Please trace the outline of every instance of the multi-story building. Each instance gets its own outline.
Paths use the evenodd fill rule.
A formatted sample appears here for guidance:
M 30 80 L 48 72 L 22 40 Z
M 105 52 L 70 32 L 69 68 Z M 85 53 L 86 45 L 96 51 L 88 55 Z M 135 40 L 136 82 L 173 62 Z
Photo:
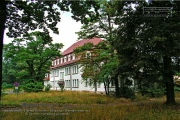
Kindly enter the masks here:
M 85 80 L 83 80 L 81 76 L 82 74 L 82 70 L 81 72 L 82 67 L 79 66 L 81 65 L 77 62 L 79 58 L 73 53 L 73 50 L 77 47 L 83 46 L 85 43 L 90 42 L 94 44 L 95 45 L 102 41 L 100 38 L 92 38 L 94 39 L 90 39 L 82 40 L 78 41 L 72 45 L 62 53 L 62 57 L 61 58 L 57 58 L 52 61 L 52 65 L 50 68 L 50 74 L 47 74 L 44 80 L 44 85 L 50 84 L 52 86 L 51 89 L 52 90 L 58 90 L 60 89 L 59 84 L 64 84 L 64 89 L 68 90 L 85 91 L 93 91 L 96 89 L 91 85 L 87 84 Z M 100 84 L 100 82 L 97 86 L 97 91 L 101 91 L 101 92 L 105 91 L 104 86 L 104 84 Z

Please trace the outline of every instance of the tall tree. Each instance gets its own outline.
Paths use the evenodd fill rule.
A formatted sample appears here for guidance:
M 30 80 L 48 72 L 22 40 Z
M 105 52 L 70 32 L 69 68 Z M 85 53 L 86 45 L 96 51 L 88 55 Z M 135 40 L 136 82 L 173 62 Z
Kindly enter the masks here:
M 115 7 L 116 2 L 106 1 L 107 0 L 103 0 L 99 1 L 96 1 L 96 5 L 99 6 L 98 14 L 96 14 L 96 17 L 90 17 L 92 16 L 84 17 L 80 17 L 81 19 L 84 24 L 82 27 L 80 32 L 77 32 L 80 38 L 87 38 L 98 37 L 103 38 L 110 47 L 109 46 L 108 53 L 112 54 L 109 57 L 113 59 L 117 57 L 114 51 L 116 51 L 114 45 L 113 47 L 114 42 L 114 38 L 115 39 L 117 35 L 116 33 L 117 25 L 115 27 L 115 17 L 117 13 L 116 12 L 116 5 Z M 108 66 L 108 64 L 112 67 L 109 68 L 113 68 L 114 73 L 110 72 L 108 76 L 107 73 L 108 72 L 101 72 L 106 74 L 108 77 L 111 73 L 111 79 L 112 77 L 114 81 L 115 79 L 116 96 L 119 96 L 119 91 L 118 68 L 114 69 L 114 68 L 118 62 L 118 61 L 114 60 L 116 61 L 115 64 L 110 63 L 113 61 L 109 60 L 110 61 L 112 61 L 104 66 Z M 105 68 L 104 70 L 106 70 Z M 87 22 L 84 22 L 85 21 Z M 111 66 L 112 65 L 114 66 Z
M 53 6 L 57 3 L 55 2 L 48 2 L 39 0 L 38 2 L 17 1 L 10 1 L 2 0 L 0 6 L 0 34 L 1 48 L 1 52 L 0 57 L 2 58 L 3 42 L 3 37 L 5 28 L 7 27 L 9 31 L 8 34 L 9 37 L 14 37 L 14 38 L 22 36 L 20 35 L 26 33 L 30 30 L 41 29 L 43 29 L 45 33 L 46 32 L 47 39 L 43 39 L 46 40 L 51 40 L 49 39 L 49 35 L 48 28 L 50 28 L 53 32 L 58 33 L 58 28 L 57 30 L 56 25 L 60 20 L 60 13 L 56 7 Z M 1 90 L 2 82 L 2 72 L 0 75 L 0 90 Z M 60 7 L 65 10 L 65 7 L 60 4 L 58 4 L 62 6 Z M 1 91 L 0 92 L 0 99 L 1 97 Z M 1 60 L 0 62 L 2 63 L 2 59 Z
M 43 82 L 43 79 L 45 75 L 48 71 L 49 67 L 51 64 L 52 59 L 56 57 L 60 57 L 61 56 L 60 51 L 63 45 L 59 43 L 52 44 L 50 39 L 49 42 L 45 42 L 43 38 L 44 38 L 42 33 L 40 32 L 34 32 L 27 35 L 27 36 L 21 39 L 15 39 L 10 43 L 4 46 L 5 51 L 6 51 L 4 56 L 6 61 L 14 61 L 17 63 L 16 64 L 15 68 L 19 68 L 19 71 L 15 71 L 17 72 L 13 75 L 20 79 L 24 78 L 25 79 L 31 79 L 31 82 L 35 82 L 35 81 L 39 82 Z M 18 80 L 21 81 L 22 83 L 22 80 Z
M 164 2 L 152 1 L 151 4 L 141 1 L 134 2 L 128 1 L 129 2 L 123 1 L 106 1 L 104 6 L 109 3 L 104 9 L 104 13 L 104 14 L 111 15 L 113 21 L 117 28 L 108 34 L 109 38 L 108 40 L 117 52 L 119 61 L 118 72 L 121 78 L 126 78 L 129 76 L 135 79 L 137 76 L 142 77 L 138 74 L 145 74 L 148 76 L 146 80 L 151 81 L 153 75 L 154 81 L 161 79 L 161 84 L 166 84 L 166 93 L 167 99 L 166 104 L 175 104 L 173 76 L 174 74 L 174 66 L 179 66 L 177 61 L 174 61 L 174 58 L 178 60 L 180 55 L 179 36 L 179 25 L 180 20 L 179 13 L 179 2 L 175 1 L 168 1 Z M 167 13 L 166 17 L 159 17 L 155 16 L 149 17 L 143 17 L 143 7 L 173 7 L 171 13 Z M 99 23 L 94 30 L 90 28 L 90 32 L 96 31 L 95 34 L 90 33 L 92 38 L 93 35 L 98 36 L 96 30 L 103 27 Z M 92 26 L 88 26 L 87 22 L 85 27 L 86 31 L 81 33 L 82 36 L 83 33 L 88 34 L 88 29 Z M 97 21 L 100 21 L 103 13 L 99 12 Z M 90 18 L 83 18 L 94 24 L 94 20 Z M 112 10 L 113 12 L 108 12 Z M 134 7 L 131 5 L 134 4 Z M 105 10 L 105 8 L 109 10 Z M 172 14 L 172 16 L 169 15 Z
M 126 12 L 127 16 L 125 16 L 118 20 L 120 26 L 118 32 L 119 35 L 117 39 L 121 44 L 115 44 L 118 49 L 118 53 L 121 57 L 121 73 L 131 75 L 133 78 L 141 68 L 142 70 L 142 74 L 146 74 L 148 78 L 145 80 L 151 81 L 153 75 L 153 79 L 157 79 L 162 76 L 161 80 L 161 84 L 165 84 L 166 88 L 166 95 L 167 99 L 166 104 L 174 104 L 175 102 L 174 90 L 173 75 L 175 74 L 173 69 L 173 65 L 172 58 L 179 58 L 180 49 L 179 38 L 178 39 L 179 34 L 178 30 L 173 28 L 180 28 L 179 25 L 180 19 L 179 14 L 179 10 L 177 10 L 178 2 L 174 2 L 172 5 L 170 1 L 164 2 L 158 2 L 153 1 L 152 4 L 144 4 L 143 2 L 139 2 L 136 6 L 136 8 L 134 11 L 130 5 L 126 5 Z M 172 12 L 172 16 L 168 18 L 169 14 L 165 17 L 160 17 L 154 16 L 146 18 L 142 16 L 143 14 L 142 7 L 173 7 Z
M 110 82 L 108 76 L 113 75 L 114 66 L 117 66 L 117 56 L 116 58 L 111 56 L 110 51 L 111 47 L 110 46 L 106 41 L 103 41 L 94 46 L 93 43 L 87 43 L 84 45 L 80 47 L 77 47 L 74 51 L 77 56 L 81 58 L 77 61 L 81 64 L 83 75 L 82 73 L 82 78 L 84 79 L 86 83 L 93 84 L 95 88 L 95 93 L 97 90 L 97 83 L 104 83 L 106 95 L 107 94 L 109 93 L 109 86 Z M 92 78 L 91 79 L 91 80 L 88 79 Z
M 71 12 L 76 15 L 81 13 L 78 11 L 86 11 L 87 14 L 91 16 L 95 16 L 94 12 L 87 12 L 93 7 L 91 6 L 95 6 L 95 11 L 96 10 L 98 9 L 95 5 L 95 1 L 68 1 L 64 0 L 60 2 L 59 0 L 55 1 L 45 1 L 41 0 L 33 1 L 35 0 L 29 1 L 15 1 L 17 0 L 11 1 L 5 0 L 1 0 L 0 9 L 0 34 L 1 48 L 1 52 L 0 57 L 2 58 L 3 44 L 3 40 L 4 32 L 5 28 L 8 28 L 9 31 L 7 36 L 15 38 L 21 36 L 21 34 L 27 33 L 29 30 L 42 29 L 43 29 L 43 31 L 47 33 L 46 35 L 48 41 L 49 35 L 48 27 L 49 28 L 55 33 L 58 33 L 58 29 L 56 27 L 57 24 L 60 20 L 60 12 L 58 8 L 63 11 L 69 11 L 69 8 L 71 8 Z M 2 82 L 2 73 L 0 73 L 0 90 L 1 90 Z M 85 4 L 83 3 L 87 3 L 86 6 L 81 7 Z M 85 9 L 83 10 L 79 10 L 84 8 L 85 7 Z M 1 58 L 0 62 L 2 63 L 2 59 Z M 1 97 L 1 91 L 0 92 L 0 99 Z

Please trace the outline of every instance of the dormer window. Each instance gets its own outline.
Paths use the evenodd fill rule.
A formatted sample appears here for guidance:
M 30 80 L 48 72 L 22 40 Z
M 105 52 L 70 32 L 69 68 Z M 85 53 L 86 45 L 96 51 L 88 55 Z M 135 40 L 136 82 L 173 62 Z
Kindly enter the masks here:
M 73 60 L 73 55 L 70 56 L 71 60 Z
M 61 64 L 61 58 L 59 58 L 59 64 Z
M 72 55 L 72 60 L 75 60 L 75 54 Z
M 66 62 L 66 58 L 67 59 L 65 55 L 64 60 L 64 62 Z
M 55 60 L 57 61 L 57 64 L 59 64 L 59 59 Z
M 68 61 L 72 60 L 71 59 L 71 55 L 68 56 Z

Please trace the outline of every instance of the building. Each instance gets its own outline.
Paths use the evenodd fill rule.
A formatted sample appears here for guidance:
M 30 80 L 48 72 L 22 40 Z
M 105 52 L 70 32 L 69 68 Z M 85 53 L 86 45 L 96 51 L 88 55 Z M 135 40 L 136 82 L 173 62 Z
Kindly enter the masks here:
M 59 84 L 64 84 L 64 88 L 65 90 L 84 91 L 95 91 L 95 89 L 94 87 L 89 85 L 82 79 L 81 74 L 82 74 L 80 64 L 77 63 L 78 59 L 79 59 L 73 52 L 73 50 L 77 47 L 83 46 L 85 43 L 90 42 L 94 44 L 95 45 L 102 41 L 100 38 L 95 38 L 91 39 L 86 39 L 78 41 L 72 45 L 61 54 L 63 55 L 61 58 L 57 58 L 52 61 L 52 65 L 50 68 L 50 74 L 47 74 L 44 80 L 44 84 L 46 87 L 48 83 L 49 84 L 52 86 L 51 89 L 52 90 L 60 90 Z M 97 91 L 101 92 L 105 91 L 104 86 L 104 84 L 98 84 Z

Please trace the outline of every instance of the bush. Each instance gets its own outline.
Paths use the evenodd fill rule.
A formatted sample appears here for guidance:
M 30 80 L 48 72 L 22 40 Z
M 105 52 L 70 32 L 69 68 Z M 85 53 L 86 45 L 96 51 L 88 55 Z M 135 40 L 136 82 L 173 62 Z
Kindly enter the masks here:
M 141 93 L 144 97 L 144 95 L 150 97 L 162 97 L 165 93 L 165 88 L 155 83 L 154 85 L 147 87 L 142 87 L 140 90 Z
M 180 85 L 176 84 L 174 87 L 174 91 L 176 92 L 180 92 Z
M 24 91 L 29 92 L 39 92 L 43 90 L 43 83 L 41 82 L 33 82 L 31 83 L 27 83 L 25 86 L 24 84 L 24 88 L 23 86 Z
M 52 86 L 49 84 L 48 83 L 46 87 L 45 85 L 45 90 L 46 92 L 49 91 Z
M 135 93 L 133 89 L 128 87 L 121 87 L 120 90 L 120 97 L 127 98 L 129 98 L 134 99 L 135 97 Z
M 13 84 L 9 84 L 5 82 L 2 84 L 2 88 L 5 89 L 9 88 L 13 88 L 15 86 Z

